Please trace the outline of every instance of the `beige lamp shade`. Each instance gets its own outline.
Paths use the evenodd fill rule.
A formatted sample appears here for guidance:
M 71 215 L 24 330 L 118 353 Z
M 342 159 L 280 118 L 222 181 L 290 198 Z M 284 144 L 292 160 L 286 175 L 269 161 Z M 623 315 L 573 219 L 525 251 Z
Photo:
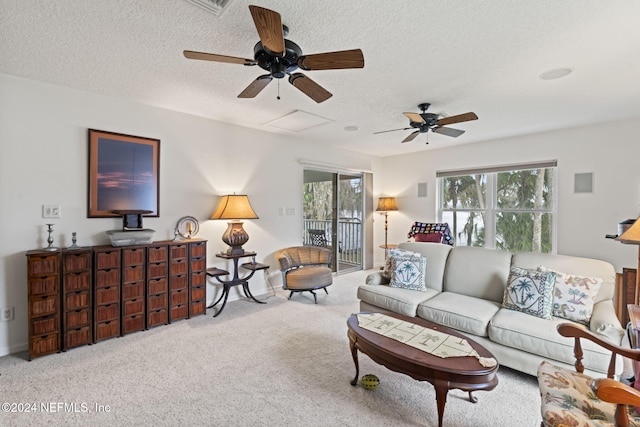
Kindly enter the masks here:
M 257 219 L 259 218 L 252 208 L 247 195 L 237 195 L 226 195 L 222 197 L 216 209 L 210 219 Z
M 377 211 L 387 212 L 388 211 L 397 211 L 398 209 L 396 203 L 395 197 L 380 197 L 378 203 L 376 210 Z
M 615 239 L 623 243 L 640 244 L 640 218 L 634 222 L 632 226 L 627 229 L 624 233 Z
M 238 220 L 245 219 L 257 219 L 259 218 L 252 208 L 247 195 L 233 195 L 226 195 L 222 197 L 214 213 L 212 214 L 211 219 L 229 219 L 228 227 L 222 237 L 223 242 L 230 246 L 227 251 L 227 255 L 241 255 L 245 252 L 242 246 L 250 239 L 243 227 L 243 222 Z

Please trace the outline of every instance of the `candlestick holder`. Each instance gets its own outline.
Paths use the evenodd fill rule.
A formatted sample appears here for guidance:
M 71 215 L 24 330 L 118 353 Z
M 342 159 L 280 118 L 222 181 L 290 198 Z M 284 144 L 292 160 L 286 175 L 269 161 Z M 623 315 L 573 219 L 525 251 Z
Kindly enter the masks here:
M 48 239 L 47 237 L 48 246 L 43 250 L 54 251 L 55 251 L 59 249 L 58 247 L 53 246 L 54 239 L 52 235 L 53 229 L 53 225 L 55 224 L 46 224 L 48 228 L 47 230 L 48 234 Z
M 68 249 L 77 249 L 81 247 L 77 245 L 77 236 L 76 232 L 72 232 L 72 245 L 68 247 L 70 248 Z

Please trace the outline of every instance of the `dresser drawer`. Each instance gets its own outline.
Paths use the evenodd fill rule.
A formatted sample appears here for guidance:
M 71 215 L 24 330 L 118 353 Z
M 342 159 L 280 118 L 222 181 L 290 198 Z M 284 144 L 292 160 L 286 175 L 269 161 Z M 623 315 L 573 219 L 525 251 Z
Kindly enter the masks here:
M 190 316 L 193 317 L 193 316 L 205 314 L 206 310 L 206 302 L 207 301 L 204 300 L 200 301 L 195 301 L 191 303 L 190 310 Z
M 186 259 L 188 254 L 187 249 L 188 244 L 178 244 L 174 245 L 170 245 L 170 255 L 172 260 L 177 259 Z
M 102 322 L 104 321 L 118 319 L 120 316 L 119 310 L 120 308 L 119 304 L 111 304 L 107 305 L 101 306 L 96 307 L 95 314 L 95 322 Z
M 81 271 L 90 270 L 91 264 L 91 252 L 82 252 L 80 253 L 65 253 L 63 256 L 63 270 L 65 273 L 72 272 L 76 272 Z
M 193 272 L 200 271 L 205 271 L 206 269 L 206 261 L 203 257 L 203 259 L 192 260 L 191 264 L 191 268 Z
M 95 340 L 98 341 L 114 337 L 120 336 L 120 324 L 117 319 L 113 320 L 96 324 L 96 329 L 95 333 L 96 335 Z
M 64 294 L 64 303 L 65 301 L 64 309 L 65 311 L 70 310 L 75 310 L 83 308 L 88 308 L 90 305 L 90 294 L 88 289 L 84 291 L 80 291 L 72 292 Z
M 123 324 L 122 328 L 123 330 L 123 334 L 125 334 L 134 332 L 144 330 L 145 326 L 144 318 L 144 314 L 137 314 L 139 315 L 128 316 L 123 318 Z
M 186 289 L 188 285 L 188 276 L 186 275 L 181 275 L 179 276 L 174 276 L 170 277 L 170 290 L 174 291 L 172 290 Z
M 95 287 L 101 287 L 119 285 L 120 283 L 120 269 L 116 268 L 111 269 L 101 270 L 96 271 L 95 280 Z
M 120 264 L 120 256 L 121 252 L 118 250 L 111 251 L 103 251 L 95 253 L 95 269 L 98 270 L 111 269 L 115 269 L 119 268 Z
M 168 289 L 167 288 L 167 281 L 166 277 L 161 279 L 153 279 L 148 281 L 148 295 L 150 295 L 162 293 L 166 293 Z
M 150 296 L 148 298 L 148 310 L 151 311 L 159 309 L 166 308 L 167 306 L 167 295 L 165 294 L 158 294 L 160 295 L 156 295 Z
M 185 288 L 184 290 L 172 291 L 171 294 L 171 306 L 175 305 L 186 304 L 188 301 L 188 292 Z
M 124 268 L 123 273 L 123 282 L 128 283 L 128 282 L 143 281 L 145 278 L 145 270 L 144 265 L 135 265 L 133 266 L 128 266 Z
M 198 288 L 192 288 L 191 293 L 191 299 L 195 301 L 198 300 L 207 298 L 206 297 L 206 289 L 205 287 L 202 287 Z
M 123 302 L 123 315 L 128 316 L 138 314 L 144 314 L 144 298 L 137 298 L 139 299 L 128 300 Z
M 167 246 L 149 246 L 148 249 L 148 260 L 150 263 L 165 262 L 167 261 Z
M 119 291 L 119 286 L 108 286 L 110 287 L 98 288 L 95 291 L 96 305 L 110 304 L 119 302 L 120 298 Z
M 30 306 L 29 311 L 31 317 L 37 317 L 50 315 L 57 314 L 58 310 L 58 295 L 47 295 L 49 296 L 35 297 L 30 298 L 29 302 Z
M 144 281 L 129 283 L 123 284 L 122 289 L 122 299 L 125 300 L 140 298 L 144 298 Z
M 201 271 L 199 272 L 195 272 L 191 274 L 191 286 L 193 287 L 197 287 L 204 286 L 206 282 L 206 275 L 205 271 Z
M 92 340 L 91 339 L 91 329 L 88 325 L 84 327 L 79 328 L 72 330 L 66 330 L 64 337 L 64 348 L 70 348 L 82 345 L 90 344 Z
M 156 326 L 163 325 L 168 323 L 168 314 L 166 309 L 161 309 L 163 310 L 159 310 L 153 311 L 148 313 L 148 317 L 147 326 L 150 328 Z
M 29 276 L 54 275 L 59 272 L 59 260 L 58 255 L 52 255 L 32 256 L 28 257 L 28 270 Z
M 30 282 L 29 289 L 30 296 L 36 296 L 57 293 L 59 289 L 59 280 L 58 276 L 53 276 L 44 276 L 34 277 L 30 278 Z
M 58 332 L 59 328 L 59 317 L 55 315 L 43 318 L 39 318 L 31 320 L 30 325 L 31 329 L 30 333 L 32 336 L 49 334 Z
M 188 271 L 188 264 L 186 260 L 187 259 L 180 259 L 176 260 L 172 260 L 170 264 L 170 275 L 179 275 L 186 274 Z
M 171 321 L 174 321 L 188 318 L 188 307 L 186 304 L 182 304 L 184 305 L 173 306 L 170 311 Z
M 86 310 L 78 310 L 66 312 L 64 315 L 65 320 L 64 325 L 65 329 L 75 329 L 90 324 L 91 317 L 89 310 L 85 309 Z
M 194 258 L 205 257 L 206 255 L 206 242 L 201 242 L 197 243 L 192 243 L 191 246 L 191 257 Z
M 148 265 L 148 279 L 152 280 L 153 279 L 163 278 L 167 276 L 167 265 L 165 261 L 160 263 L 153 263 Z
M 76 272 L 66 273 L 64 276 L 63 288 L 65 292 L 81 290 L 85 289 L 89 289 L 91 284 L 91 273 L 88 271 L 84 271 L 80 272 Z
M 35 337 L 30 340 L 29 345 L 29 352 L 31 357 L 40 356 L 56 352 L 58 352 L 60 348 L 59 337 L 58 333 L 52 333 L 47 335 Z
M 146 251 L 144 247 L 140 247 L 136 248 L 131 248 L 123 249 L 123 266 L 144 265 L 145 261 Z

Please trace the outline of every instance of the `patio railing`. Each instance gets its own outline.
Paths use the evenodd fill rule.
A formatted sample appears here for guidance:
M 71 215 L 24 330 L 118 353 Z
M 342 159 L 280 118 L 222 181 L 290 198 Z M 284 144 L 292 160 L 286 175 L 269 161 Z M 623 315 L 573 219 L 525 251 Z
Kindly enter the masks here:
M 337 234 L 337 258 L 339 262 L 357 265 L 361 265 L 362 261 L 362 225 L 360 221 L 348 219 L 350 220 L 339 220 Z M 329 246 L 333 247 L 332 220 L 321 220 L 305 219 L 304 224 L 303 243 L 306 245 L 312 245 L 312 240 L 307 230 L 313 229 L 324 230 L 327 241 Z

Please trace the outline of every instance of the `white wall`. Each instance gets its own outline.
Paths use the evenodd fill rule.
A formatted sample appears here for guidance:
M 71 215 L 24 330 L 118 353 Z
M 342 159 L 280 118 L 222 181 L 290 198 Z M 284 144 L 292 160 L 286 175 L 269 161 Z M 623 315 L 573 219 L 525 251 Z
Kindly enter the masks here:
M 295 137 L 272 134 L 112 98 L 0 74 L 0 307 L 15 306 L 15 320 L 0 324 L 0 356 L 27 349 L 27 296 L 25 251 L 46 246 L 46 223 L 54 223 L 54 245 L 65 247 L 71 245 L 71 232 L 77 232 L 78 244 L 84 246 L 109 243 L 104 231 L 121 228 L 121 219 L 87 218 L 87 128 L 160 139 L 160 218 L 145 218 L 144 227 L 156 230 L 155 240 L 171 239 L 176 222 L 184 215 L 195 216 L 201 224 L 198 236 L 208 240 L 208 267 L 228 268 L 226 262 L 215 257 L 214 253 L 227 248 L 221 240 L 227 222 L 208 220 L 220 195 L 231 193 L 247 194 L 260 219 L 246 221 L 244 226 L 251 238 L 245 247 L 258 252 L 257 261 L 271 264 L 271 283 L 276 287 L 281 285 L 280 274 L 272 255 L 279 248 L 301 243 L 302 215 L 302 168 L 298 158 L 312 159 L 353 169 L 373 170 L 378 159 L 349 152 L 328 152 L 325 147 L 307 143 Z M 62 206 L 62 219 L 42 219 L 42 204 L 58 204 Z M 270 291 L 269 284 L 260 273 L 251 280 L 251 288 L 257 296 Z M 296 208 L 295 216 L 279 216 L 279 207 Z M 209 285 L 208 301 L 213 299 L 220 287 Z M 238 298 L 235 291 L 230 298 Z
M 397 197 L 399 211 L 389 215 L 389 243 L 406 241 L 408 231 L 413 221 L 434 222 L 436 218 L 436 171 L 476 167 L 522 163 L 541 160 L 558 159 L 558 192 L 557 253 L 598 258 L 611 262 L 619 273 L 623 267 L 637 268 L 638 247 L 619 243 L 605 238 L 605 234 L 617 234 L 617 224 L 623 220 L 640 215 L 640 168 L 636 165 L 640 154 L 640 146 L 637 142 L 640 119 L 618 122 L 537 134 L 477 144 L 458 146 L 408 155 L 389 157 L 382 160 L 382 166 L 376 175 L 379 193 Z M 594 193 L 574 193 L 574 174 L 592 172 L 594 177 Z M 427 182 L 427 198 L 417 198 L 417 186 L 418 182 Z M 383 240 L 378 232 L 377 245 Z M 382 225 L 377 225 L 375 231 L 382 230 Z

